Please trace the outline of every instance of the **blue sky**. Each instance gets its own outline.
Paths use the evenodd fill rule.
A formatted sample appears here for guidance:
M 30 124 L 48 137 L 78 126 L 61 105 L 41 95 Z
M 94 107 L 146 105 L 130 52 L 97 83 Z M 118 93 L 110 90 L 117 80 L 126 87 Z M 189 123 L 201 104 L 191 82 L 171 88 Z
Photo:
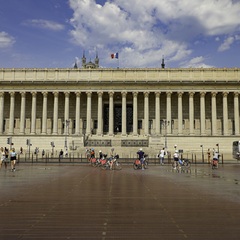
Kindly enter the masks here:
M 124 68 L 135 67 L 140 68 L 161 67 L 162 55 L 164 57 L 167 68 L 192 67 L 240 67 L 240 56 L 239 52 L 240 46 L 240 0 L 113 0 L 105 1 L 99 0 L 0 0 L 0 68 L 69 68 L 73 67 L 75 60 L 81 68 L 81 59 L 84 50 L 88 61 L 94 61 L 97 52 L 100 59 L 100 66 L 104 68 L 120 66 Z M 109 58 L 110 54 L 119 52 L 119 60 Z

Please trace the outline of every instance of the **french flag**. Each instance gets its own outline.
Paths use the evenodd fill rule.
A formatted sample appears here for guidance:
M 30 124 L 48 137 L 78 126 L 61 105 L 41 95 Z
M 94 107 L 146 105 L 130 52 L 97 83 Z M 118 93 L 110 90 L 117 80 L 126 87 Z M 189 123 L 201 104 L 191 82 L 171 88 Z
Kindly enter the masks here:
M 114 59 L 114 58 L 118 59 L 118 53 L 113 53 L 112 55 L 111 53 L 111 58 Z

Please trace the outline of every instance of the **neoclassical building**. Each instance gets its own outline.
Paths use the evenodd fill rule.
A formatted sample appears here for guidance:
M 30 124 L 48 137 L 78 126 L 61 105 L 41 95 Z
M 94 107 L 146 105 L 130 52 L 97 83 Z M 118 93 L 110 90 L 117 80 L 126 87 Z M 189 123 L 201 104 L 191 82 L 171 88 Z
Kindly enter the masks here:
M 37 147 L 41 149 L 51 150 L 51 142 L 54 142 L 55 149 L 59 150 L 66 147 L 71 151 L 85 153 L 85 148 L 92 147 L 109 151 L 113 148 L 124 157 L 135 153 L 138 148 L 143 147 L 147 151 L 154 155 L 164 146 L 171 151 L 176 143 L 185 152 L 208 150 L 206 148 L 214 148 L 218 143 L 221 151 L 230 156 L 232 141 L 240 139 L 239 102 L 239 95 L 240 69 L 236 68 L 199 68 L 177 69 L 166 68 L 126 69 L 118 69 L 98 68 L 94 63 L 91 67 L 64 69 L 0 69 L 0 142 L 3 147 L 7 144 L 7 140 L 10 136 L 15 148 L 26 147 L 26 139 L 30 140 L 32 148 Z

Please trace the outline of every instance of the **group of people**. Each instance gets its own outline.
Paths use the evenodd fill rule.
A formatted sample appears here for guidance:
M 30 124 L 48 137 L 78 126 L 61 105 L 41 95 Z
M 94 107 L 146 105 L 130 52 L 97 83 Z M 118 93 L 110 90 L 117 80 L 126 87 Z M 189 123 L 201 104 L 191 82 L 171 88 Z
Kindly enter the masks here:
M 90 164 L 93 162 L 91 161 L 100 161 L 101 163 L 101 160 L 105 160 L 107 158 L 107 154 L 104 154 L 100 149 L 99 152 L 98 156 L 96 156 L 94 148 L 89 148 L 91 149 L 86 149 L 86 152 L 87 158 Z M 112 151 L 111 158 L 110 156 L 107 160 L 109 161 L 110 169 L 112 169 L 114 157 L 113 153 Z
M 207 154 L 208 159 L 208 163 L 212 163 L 212 161 L 219 161 L 219 157 L 220 157 L 219 151 L 213 148 L 212 152 L 212 154 L 210 149 L 208 149 Z M 159 151 L 158 157 L 161 165 L 165 164 L 164 163 L 164 158 L 166 154 L 167 156 L 167 152 L 164 147 Z M 179 156 L 179 151 L 177 149 L 177 145 L 174 145 L 174 149 L 173 160 L 177 162 L 180 161 L 181 163 L 180 154 Z
M 5 147 L 6 148 L 1 147 L 0 150 L 0 169 L 4 163 L 5 169 L 7 169 L 7 167 L 9 160 L 9 155 L 10 157 L 11 170 L 13 173 L 16 169 L 17 154 L 15 151 L 15 148 L 10 149 L 10 153 L 9 150 Z

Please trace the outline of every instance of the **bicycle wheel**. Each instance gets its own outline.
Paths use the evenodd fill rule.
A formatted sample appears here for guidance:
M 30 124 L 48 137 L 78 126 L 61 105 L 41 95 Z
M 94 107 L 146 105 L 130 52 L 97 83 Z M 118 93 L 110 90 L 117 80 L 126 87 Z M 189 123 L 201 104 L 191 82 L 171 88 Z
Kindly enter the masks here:
M 143 165 L 144 170 L 145 169 L 148 169 L 148 164 L 146 164 L 146 161 Z
M 189 169 L 191 166 L 191 165 L 190 161 L 185 161 L 184 164 L 183 164 L 185 168 Z
M 138 165 L 134 163 L 133 164 L 133 169 L 136 170 L 138 169 Z
M 101 169 L 105 170 L 109 167 L 108 166 L 107 164 L 103 164 L 101 167 Z
M 144 164 L 144 168 L 147 169 L 149 164 L 147 159 L 146 161 L 145 159 Z
M 121 163 L 117 162 L 115 162 L 114 167 L 115 170 L 121 170 L 122 168 Z

